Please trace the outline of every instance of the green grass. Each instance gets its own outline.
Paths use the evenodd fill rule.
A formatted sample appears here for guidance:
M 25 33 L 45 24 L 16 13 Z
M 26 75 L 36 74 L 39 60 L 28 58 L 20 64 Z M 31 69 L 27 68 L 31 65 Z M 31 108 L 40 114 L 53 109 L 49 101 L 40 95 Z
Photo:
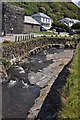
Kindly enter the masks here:
M 3 66 L 7 68 L 11 65 L 11 62 L 5 58 L 2 58 L 0 61 L 2 65 Z
M 53 35 L 53 32 L 43 31 L 39 31 L 41 32 L 37 32 L 37 34 L 44 34 L 49 35 Z
M 67 99 L 62 112 L 62 118 L 66 118 L 69 119 L 67 118 L 74 119 L 75 117 L 75 120 L 79 120 L 80 119 L 79 110 L 80 104 L 79 95 L 80 91 L 79 87 L 80 77 L 80 71 L 79 73 L 80 67 L 80 44 L 75 53 L 75 56 L 70 69 L 70 77 L 69 75 L 68 80 L 67 87 L 65 89 L 65 94 L 67 98 Z

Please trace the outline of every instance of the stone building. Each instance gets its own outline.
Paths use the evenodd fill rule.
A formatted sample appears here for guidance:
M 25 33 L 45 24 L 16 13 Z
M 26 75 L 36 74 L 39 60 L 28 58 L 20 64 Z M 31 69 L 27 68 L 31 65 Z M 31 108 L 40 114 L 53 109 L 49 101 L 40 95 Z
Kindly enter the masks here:
M 24 16 L 24 33 L 37 32 L 41 31 L 40 30 L 40 23 L 39 23 L 34 19 L 30 16 Z
M 10 31 L 11 33 L 10 28 L 13 28 L 13 33 L 16 34 L 14 33 L 19 34 L 20 34 L 24 32 L 24 9 L 19 7 L 13 6 L 9 4 L 6 2 L 7 3 L 3 3 L 2 6 L 2 30 L 6 32 L 6 33 L 10 33 Z
M 0 3 L 0 35 L 2 31 L 2 3 Z

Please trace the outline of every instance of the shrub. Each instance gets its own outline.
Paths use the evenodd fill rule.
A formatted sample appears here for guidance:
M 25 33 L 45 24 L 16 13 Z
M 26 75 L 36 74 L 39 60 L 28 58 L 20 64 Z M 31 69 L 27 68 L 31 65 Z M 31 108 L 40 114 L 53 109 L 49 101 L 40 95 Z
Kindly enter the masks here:
M 1 62 L 4 67 L 9 67 L 11 64 L 11 62 L 5 58 L 2 58 Z
M 46 9 L 44 7 L 40 7 L 39 10 L 40 12 L 45 13 L 46 13 Z
M 75 29 L 80 29 L 80 22 L 73 24 L 72 28 Z

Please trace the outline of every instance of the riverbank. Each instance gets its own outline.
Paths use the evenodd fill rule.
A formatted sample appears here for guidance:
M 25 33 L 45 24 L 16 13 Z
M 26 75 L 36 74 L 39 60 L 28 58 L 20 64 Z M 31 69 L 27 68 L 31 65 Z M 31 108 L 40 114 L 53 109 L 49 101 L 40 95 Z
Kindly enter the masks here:
M 70 74 L 67 80 L 69 82 L 67 82 L 63 95 L 64 95 L 63 99 L 64 97 L 64 103 L 63 101 L 64 105 L 61 115 L 62 113 L 62 118 L 66 118 L 67 120 L 67 118 L 79 120 L 80 118 L 80 113 L 79 115 L 80 108 L 79 110 L 80 105 L 80 101 L 79 97 L 80 91 L 79 87 L 80 75 L 79 68 L 80 70 L 80 44 L 79 44 L 76 50 L 74 59 L 71 65 L 69 70 Z
M 62 120 L 63 119 L 71 119 L 71 120 L 73 119 L 78 120 L 80 119 L 79 110 L 80 103 L 79 100 L 79 92 L 80 94 L 79 85 L 79 81 L 80 75 L 79 71 L 80 63 L 79 64 L 80 58 L 80 44 L 79 44 L 74 55 L 74 57 L 73 61 L 70 61 L 64 68 L 58 76 L 51 88 L 51 89 L 44 102 L 42 106 L 38 115 L 38 118 L 45 120 L 46 119 L 51 119 L 53 120 L 58 119 Z
M 31 79 L 29 79 L 32 82 L 39 86 L 41 89 L 40 89 L 40 96 L 35 100 L 35 103 L 32 108 L 30 109 L 30 111 L 28 112 L 28 115 L 27 118 L 34 118 L 35 116 L 38 116 L 40 118 L 44 120 L 47 119 L 47 117 L 50 115 L 49 112 L 53 112 L 53 113 L 51 113 L 52 115 L 51 116 L 53 116 L 57 112 L 56 110 L 58 106 L 58 108 L 60 107 L 59 104 L 56 103 L 56 101 L 58 101 L 56 97 L 59 97 L 54 94 L 57 91 L 58 93 L 62 91 L 62 88 L 63 88 L 64 84 L 66 83 L 66 80 L 64 78 L 65 77 L 65 73 L 63 73 L 63 78 L 62 78 L 61 75 L 59 79 L 59 81 L 56 80 L 58 79 L 59 76 L 60 75 L 61 71 L 65 71 L 64 68 L 72 59 L 73 58 L 73 50 L 63 50 L 62 52 L 59 53 L 55 53 L 55 54 L 49 54 L 46 56 L 47 57 L 47 60 L 53 60 L 53 63 L 48 66 L 49 66 L 43 69 L 43 70 L 33 74 L 32 73 L 30 75 L 31 76 L 32 80 Z M 50 110 L 50 108 L 47 109 L 47 108 L 44 108 L 44 103 L 45 105 L 48 105 L 45 103 L 45 101 L 49 102 L 49 107 L 51 107 L 52 109 Z M 44 78 L 42 80 L 39 79 L 39 80 L 37 78 L 39 78 L 40 75 L 43 75 Z M 55 88 L 54 91 L 51 93 L 52 90 L 52 86 L 55 86 Z M 51 95 L 51 98 L 48 98 L 48 96 L 50 97 L 49 95 L 50 92 L 52 95 Z M 53 101 L 53 103 L 52 102 L 50 103 L 49 100 Z M 56 81 L 57 81 L 57 84 L 55 85 Z M 51 110 L 54 109 L 54 112 Z M 37 114 L 41 113 L 40 115 Z M 54 104 L 54 106 L 52 104 Z M 37 79 L 37 82 L 36 79 Z M 38 74 L 38 73 L 40 73 Z M 39 76 L 37 77 L 37 76 Z M 53 106 L 53 108 L 52 107 Z M 54 106 L 56 106 L 54 107 Z M 46 75 L 46 76 L 45 76 Z M 45 76 L 45 77 L 44 77 Z M 59 101 L 60 102 L 60 101 Z M 46 106 L 47 107 L 47 106 Z M 43 109 L 43 110 L 42 110 Z
M 7 82 L 3 84 L 3 115 L 5 118 L 8 117 L 15 117 L 20 118 L 24 117 L 26 119 L 25 117 L 32 118 L 34 118 L 38 114 L 41 109 L 41 107 L 45 100 L 51 89 L 52 84 L 56 82 L 57 77 L 63 69 L 66 64 L 72 59 L 74 50 L 68 49 L 65 50 L 65 49 L 48 48 L 48 49 L 42 51 L 36 55 L 32 55 L 30 58 L 26 58 L 24 62 L 22 63 L 17 63 L 17 65 L 12 65 L 7 72 L 9 77 Z M 39 94 L 39 90 L 40 92 L 40 97 Z M 35 98 L 35 94 L 37 98 Z M 13 104 L 14 102 L 15 104 L 15 105 Z M 34 91 L 33 89 L 34 87 Z M 10 101 L 12 102 L 9 102 Z

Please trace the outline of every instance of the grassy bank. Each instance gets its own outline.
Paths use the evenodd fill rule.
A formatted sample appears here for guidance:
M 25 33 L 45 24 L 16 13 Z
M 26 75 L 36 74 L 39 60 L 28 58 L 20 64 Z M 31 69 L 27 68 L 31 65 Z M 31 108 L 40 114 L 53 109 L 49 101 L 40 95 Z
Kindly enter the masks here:
M 53 32 L 44 31 L 40 31 L 36 33 L 38 34 L 42 34 L 49 35 L 53 35 Z
M 62 118 L 68 118 L 66 119 L 70 118 L 71 120 L 75 118 L 75 120 L 79 120 L 80 119 L 79 110 L 80 101 L 79 98 L 80 89 L 79 88 L 80 74 L 79 70 L 80 68 L 80 45 L 79 45 L 75 53 L 74 59 L 70 68 L 70 74 L 68 78 L 68 82 L 66 87 L 65 90 L 65 96 L 66 98 L 64 103 L 64 107 L 62 111 Z

